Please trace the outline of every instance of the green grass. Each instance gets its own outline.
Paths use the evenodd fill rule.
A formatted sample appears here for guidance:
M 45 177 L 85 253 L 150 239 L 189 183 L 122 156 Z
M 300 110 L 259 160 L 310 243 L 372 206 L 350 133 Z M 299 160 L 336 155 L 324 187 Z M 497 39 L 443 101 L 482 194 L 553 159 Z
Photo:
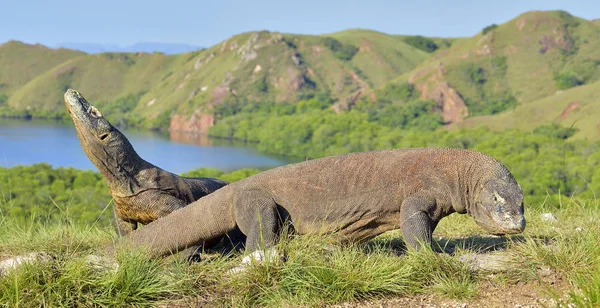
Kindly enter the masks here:
M 594 141 L 598 140 L 600 135 L 598 131 L 597 123 L 596 119 L 600 116 L 600 104 L 597 99 L 597 94 L 600 89 L 600 80 L 593 83 L 572 88 L 538 100 L 522 104 L 513 110 L 494 116 L 480 116 L 467 119 L 463 122 L 456 125 L 454 127 L 469 128 L 484 126 L 496 130 L 504 130 L 510 128 L 516 128 L 525 131 L 532 131 L 539 126 L 551 123 L 556 123 L 568 127 L 574 127 L 579 131 L 572 137 L 576 139 L 586 139 Z M 567 113 L 563 113 L 569 105 L 578 107 Z
M 242 254 L 222 255 L 210 250 L 199 264 L 187 265 L 180 256 L 157 260 L 148 259 L 142 251 L 121 251 L 118 256 L 119 268 L 116 272 L 97 270 L 85 264 L 87 254 L 101 254 L 99 247 L 115 238 L 111 229 L 67 223 L 39 224 L 18 224 L 4 219 L 0 220 L 0 258 L 44 250 L 56 257 L 52 261 L 29 264 L 0 279 L 0 303 L 8 307 L 21 306 L 151 306 L 168 303 L 189 306 L 195 305 L 248 307 L 253 306 L 320 306 L 347 302 L 384 301 L 392 298 L 423 296 L 444 302 L 457 301 L 468 303 L 481 299 L 480 287 L 488 281 L 499 288 L 523 285 L 537 285 L 542 295 L 559 303 L 593 307 L 600 299 L 599 277 L 600 253 L 597 242 L 599 231 L 600 209 L 595 201 L 569 198 L 561 208 L 544 204 L 527 206 L 528 227 L 523 234 L 504 238 L 490 237 L 466 215 L 453 215 L 443 220 L 434 235 L 440 245 L 455 254 L 439 253 L 428 250 L 405 253 L 398 231 L 387 233 L 363 245 L 339 245 L 331 237 L 314 235 L 300 236 L 286 235 L 277 247 L 286 254 L 286 261 L 252 265 L 244 272 L 235 275 L 227 274 L 227 270 L 239 264 Z M 505 271 L 491 275 L 473 270 L 457 260 L 457 256 L 468 253 L 491 253 L 505 251 L 512 261 Z M 540 214 L 552 211 L 560 221 L 552 223 L 541 221 Z M 555 282 L 568 281 L 567 286 Z
M 66 61 L 85 55 L 83 52 L 73 50 L 59 49 L 54 50 L 41 45 L 30 45 L 16 41 L 10 41 L 0 45 L 0 76 L 0 94 L 6 93 L 10 94 L 26 84 L 34 78 L 55 66 Z

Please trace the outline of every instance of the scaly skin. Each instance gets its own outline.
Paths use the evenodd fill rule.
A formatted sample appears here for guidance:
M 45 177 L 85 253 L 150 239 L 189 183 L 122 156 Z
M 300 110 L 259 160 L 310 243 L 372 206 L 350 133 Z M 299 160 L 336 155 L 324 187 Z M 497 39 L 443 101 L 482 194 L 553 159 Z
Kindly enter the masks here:
M 525 225 L 522 190 L 505 166 L 496 160 L 479 152 L 459 149 L 400 149 L 357 153 L 313 160 L 272 169 L 231 184 L 124 237 L 119 245 L 145 246 L 153 256 L 163 256 L 207 240 L 214 239 L 238 227 L 247 236 L 246 249 L 252 251 L 274 245 L 283 222 L 288 219 L 297 233 L 332 233 L 344 241 L 358 242 L 367 240 L 389 230 L 400 229 L 409 248 L 419 248 L 421 244 L 431 245 L 431 236 L 440 219 L 453 213 L 470 214 L 481 227 L 494 234 L 509 234 L 523 232 Z M 115 248 L 110 245 L 107 249 L 111 251 Z
M 114 208 L 115 228 L 118 234 L 125 235 L 137 229 L 139 224 L 145 225 L 213 192 L 228 184 L 227 182 L 210 178 L 184 178 L 164 170 L 142 159 L 136 152 L 126 137 L 107 120 L 100 113 L 96 108 L 89 104 L 79 92 L 70 89 L 64 94 L 65 105 L 74 123 L 81 146 L 87 156 L 105 178 L 114 201 Z M 209 245 L 218 240 L 216 237 L 204 245 Z

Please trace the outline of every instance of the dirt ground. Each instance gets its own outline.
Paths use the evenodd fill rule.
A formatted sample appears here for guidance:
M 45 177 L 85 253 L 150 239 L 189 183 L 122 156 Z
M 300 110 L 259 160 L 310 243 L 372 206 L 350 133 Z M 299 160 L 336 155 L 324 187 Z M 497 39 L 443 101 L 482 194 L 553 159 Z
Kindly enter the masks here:
M 499 285 L 486 281 L 480 283 L 477 294 L 474 299 L 464 300 L 454 300 L 446 299 L 430 295 L 421 295 L 399 298 L 393 298 L 370 301 L 338 304 L 330 307 L 337 308 L 363 307 L 368 308 L 413 307 L 425 307 L 430 308 L 445 307 L 449 308 L 460 307 L 517 307 L 521 308 L 546 307 L 552 307 L 556 306 L 556 302 L 545 288 L 550 287 L 561 296 L 567 292 L 569 286 L 567 282 L 561 280 L 555 277 L 552 277 L 543 282 L 535 281 L 526 283 Z

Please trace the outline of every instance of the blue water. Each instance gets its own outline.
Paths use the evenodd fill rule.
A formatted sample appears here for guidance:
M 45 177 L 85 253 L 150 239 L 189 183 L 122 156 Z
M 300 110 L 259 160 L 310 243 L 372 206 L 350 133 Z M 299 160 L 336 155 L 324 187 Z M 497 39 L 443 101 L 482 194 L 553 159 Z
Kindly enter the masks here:
M 132 144 L 134 148 L 141 157 L 157 166 L 174 173 L 180 173 L 203 167 L 214 168 L 226 171 L 242 168 L 271 168 L 292 162 L 292 159 L 264 155 L 244 145 L 237 145 L 230 142 L 210 139 L 206 137 L 201 138 L 185 134 L 162 135 L 157 133 L 121 130 Z M 71 167 L 87 170 L 97 170 L 84 154 L 73 126 L 51 122 L 33 121 L 25 121 L 0 119 L 0 167 L 10 167 L 18 165 L 28 165 L 45 162 L 55 167 Z

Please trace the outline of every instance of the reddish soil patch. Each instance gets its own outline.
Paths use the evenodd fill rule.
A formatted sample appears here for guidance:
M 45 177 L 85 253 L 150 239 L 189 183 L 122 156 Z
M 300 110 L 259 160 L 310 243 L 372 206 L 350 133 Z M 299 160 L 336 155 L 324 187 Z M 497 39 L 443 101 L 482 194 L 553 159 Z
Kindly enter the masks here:
M 196 133 L 205 134 L 208 132 L 208 128 L 214 126 L 214 115 L 212 114 L 195 113 L 187 119 L 185 115 L 175 115 L 172 117 L 169 129 L 171 131 L 189 132 Z
M 578 103 L 572 102 L 568 104 L 568 105 L 562 112 L 560 116 L 561 121 L 562 120 L 568 117 L 572 111 L 576 110 L 581 105 Z

